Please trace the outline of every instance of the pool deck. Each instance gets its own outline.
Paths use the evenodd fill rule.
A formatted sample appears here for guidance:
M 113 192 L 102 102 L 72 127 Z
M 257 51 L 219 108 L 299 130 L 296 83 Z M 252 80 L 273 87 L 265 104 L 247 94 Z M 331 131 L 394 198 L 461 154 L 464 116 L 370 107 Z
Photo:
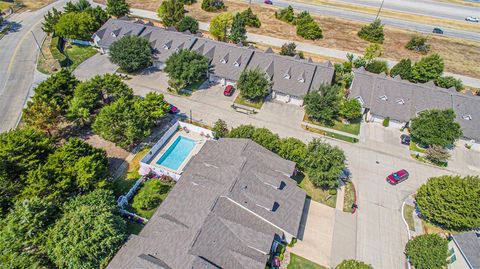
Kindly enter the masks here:
M 172 135 L 169 139 L 156 154 L 150 163 L 150 165 L 178 174 L 182 173 L 185 166 L 191 158 L 193 156 L 197 154 L 203 146 L 207 139 L 199 134 L 191 131 L 188 133 L 183 130 L 179 130 Z M 167 167 L 156 164 L 160 158 L 175 141 L 179 136 L 182 136 L 196 141 L 196 145 L 193 148 L 190 153 L 185 159 L 185 160 L 179 167 L 176 171 L 172 170 Z

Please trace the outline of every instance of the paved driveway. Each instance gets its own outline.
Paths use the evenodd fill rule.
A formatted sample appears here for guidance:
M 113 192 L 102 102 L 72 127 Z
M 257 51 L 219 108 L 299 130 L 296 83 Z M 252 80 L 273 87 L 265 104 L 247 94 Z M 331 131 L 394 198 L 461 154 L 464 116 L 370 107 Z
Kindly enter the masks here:
M 314 201 L 307 199 L 307 205 L 304 210 L 304 219 L 302 219 L 302 223 L 300 229 L 301 232 L 298 241 L 291 250 L 291 252 L 321 265 L 330 265 L 330 260 L 334 225 L 335 213 L 335 209 Z
M 73 72 L 76 77 L 80 80 L 86 80 L 96 75 L 103 75 L 109 73 L 113 73 L 117 70 L 118 66 L 115 65 L 110 62 L 107 55 L 103 55 L 99 53 L 96 54 L 79 65 Z

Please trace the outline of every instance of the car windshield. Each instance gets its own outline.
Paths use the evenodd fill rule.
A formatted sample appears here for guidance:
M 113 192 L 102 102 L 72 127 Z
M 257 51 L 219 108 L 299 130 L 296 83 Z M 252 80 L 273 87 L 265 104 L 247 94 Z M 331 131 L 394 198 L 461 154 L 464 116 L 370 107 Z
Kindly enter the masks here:
M 393 173 L 392 176 L 396 179 L 400 179 L 399 175 L 397 173 Z

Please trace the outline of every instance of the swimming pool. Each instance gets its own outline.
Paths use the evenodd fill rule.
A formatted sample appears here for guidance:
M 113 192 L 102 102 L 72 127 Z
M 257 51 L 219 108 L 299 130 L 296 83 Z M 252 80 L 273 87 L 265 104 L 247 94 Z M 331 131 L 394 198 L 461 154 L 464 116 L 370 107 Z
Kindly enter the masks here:
M 165 152 L 159 159 L 156 164 L 166 167 L 174 171 L 177 171 L 193 149 L 195 147 L 196 141 L 182 136 L 179 136 L 169 148 Z

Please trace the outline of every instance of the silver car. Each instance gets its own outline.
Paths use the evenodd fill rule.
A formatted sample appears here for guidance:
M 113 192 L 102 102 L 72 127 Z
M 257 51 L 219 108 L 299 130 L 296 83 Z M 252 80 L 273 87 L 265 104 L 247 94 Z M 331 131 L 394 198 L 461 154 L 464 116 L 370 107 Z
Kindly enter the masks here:
M 465 20 L 471 22 L 479 22 L 479 18 L 471 16 L 467 17 L 466 16 Z

